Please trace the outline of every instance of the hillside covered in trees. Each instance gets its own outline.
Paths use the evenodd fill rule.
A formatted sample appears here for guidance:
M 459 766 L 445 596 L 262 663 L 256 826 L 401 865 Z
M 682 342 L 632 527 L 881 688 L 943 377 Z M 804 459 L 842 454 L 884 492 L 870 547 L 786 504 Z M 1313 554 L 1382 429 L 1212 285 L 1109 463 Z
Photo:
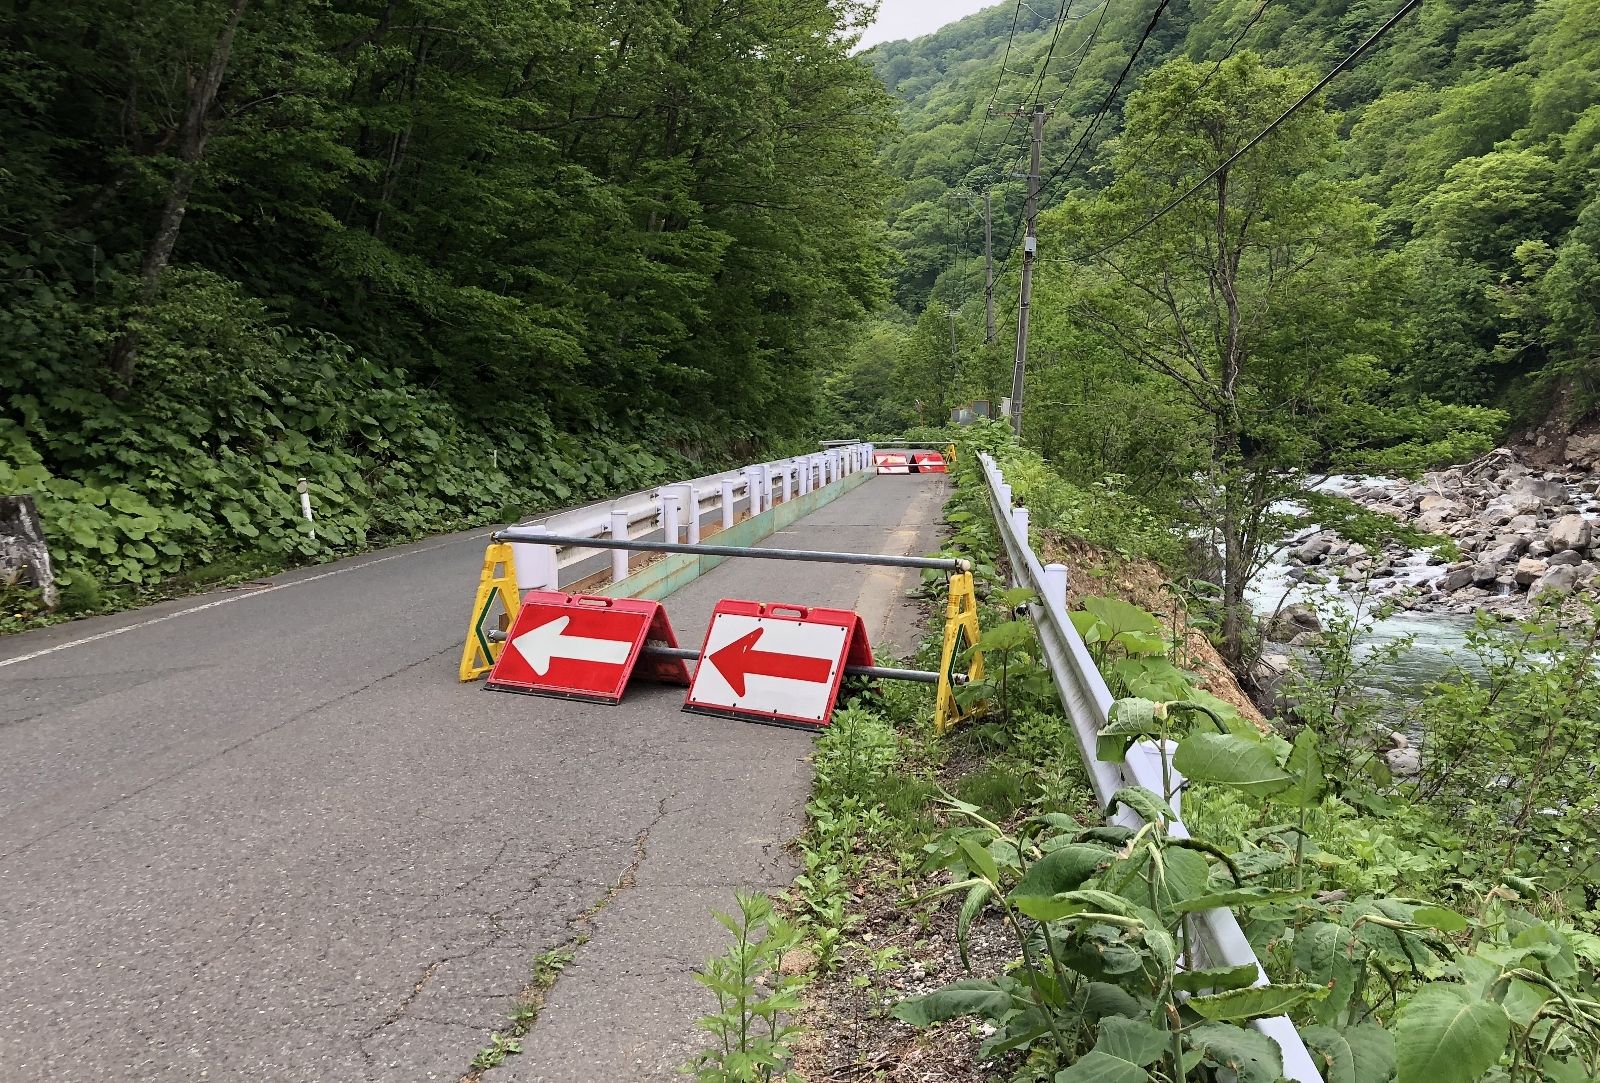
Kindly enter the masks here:
M 1383 349 L 1376 354 L 1386 395 L 1505 409 L 1508 427 L 1538 424 L 1554 409 L 1568 421 L 1592 408 L 1600 349 L 1600 211 L 1594 177 L 1600 162 L 1600 6 L 1590 0 L 1470 0 L 1423 3 L 1319 97 L 1332 129 L 1325 155 L 1301 163 L 1352 205 L 1354 227 L 1370 232 L 1371 273 L 1384 275 Z M 889 235 L 897 256 L 892 289 L 898 313 L 866 334 L 852 364 L 835 378 L 835 402 L 859 402 L 863 421 L 893 428 L 958 398 L 1008 394 L 1029 123 L 999 114 L 1041 101 L 1051 110 L 1044 136 L 1044 208 L 1073 203 L 1103 211 L 1099 196 L 1122 188 L 1145 202 L 1122 213 L 1150 213 L 1201 175 L 1181 160 L 1160 160 L 1163 128 L 1193 103 L 1169 100 L 1142 148 L 1132 145 L 1132 100 L 1153 73 L 1178 60 L 1196 65 L 1187 88 L 1201 94 L 1220 89 L 1218 66 L 1228 57 L 1253 55 L 1264 68 L 1291 73 L 1296 92 L 1332 67 L 1402 5 L 1312 0 L 1074 0 L 1060 7 L 1002 3 L 915 41 L 887 43 L 866 54 L 900 104 L 901 133 L 884 145 L 883 162 L 902 184 L 890 203 Z M 1102 277 L 1118 254 L 1088 258 L 1116 234 L 1108 222 L 1045 214 L 1041 227 L 1041 294 L 1036 314 L 1070 307 L 1063 280 Z M 984 364 L 982 193 L 992 191 L 1000 342 Z M 1034 355 L 1047 371 L 1054 356 L 1083 358 L 1087 347 L 1048 327 L 1036 330 Z M 898 396 L 866 395 L 890 349 L 910 381 Z M 960 389 L 943 397 L 952 369 L 947 311 L 959 312 Z M 1077 423 L 1071 416 L 1041 418 L 1049 430 Z M 1277 145 L 1269 139 L 1255 153 L 1271 161 Z
M 709 462 L 809 437 L 817 397 L 813 375 L 883 292 L 881 174 L 873 156 L 890 123 L 890 100 L 868 69 L 847 53 L 860 6 L 799 3 L 551 5 L 514 0 L 343 0 L 311 5 L 270 0 L 14 1 L 0 8 L 0 490 L 35 494 L 72 599 L 91 602 L 98 582 L 141 584 L 243 555 L 245 562 L 331 551 L 623 490 Z M 296 479 L 307 476 L 321 519 L 315 544 L 296 517 Z

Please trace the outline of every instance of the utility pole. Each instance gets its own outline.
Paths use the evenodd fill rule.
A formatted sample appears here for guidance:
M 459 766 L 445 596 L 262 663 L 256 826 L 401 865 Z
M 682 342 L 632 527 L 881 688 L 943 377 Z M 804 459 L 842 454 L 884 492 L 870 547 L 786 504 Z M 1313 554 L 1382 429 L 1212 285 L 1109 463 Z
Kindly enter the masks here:
M 949 313 L 952 363 L 952 376 L 951 385 L 952 393 L 956 389 L 960 375 L 960 366 L 957 337 L 957 316 L 955 312 Z
M 1012 425 L 1014 432 L 1020 437 L 1022 428 L 1025 367 L 1027 351 L 1033 271 L 1037 250 L 1036 220 L 1037 216 L 1044 122 L 1047 114 L 1043 104 L 1035 103 L 1032 109 L 1032 142 L 1028 177 L 1029 191 L 1025 212 L 1026 222 L 1021 283 L 1019 298 L 1017 342 L 1012 385 Z
M 984 195 L 984 224 L 986 277 L 985 286 L 986 320 L 986 344 L 992 344 L 996 336 L 994 308 L 994 285 L 992 239 L 992 216 L 991 189 L 986 189 Z

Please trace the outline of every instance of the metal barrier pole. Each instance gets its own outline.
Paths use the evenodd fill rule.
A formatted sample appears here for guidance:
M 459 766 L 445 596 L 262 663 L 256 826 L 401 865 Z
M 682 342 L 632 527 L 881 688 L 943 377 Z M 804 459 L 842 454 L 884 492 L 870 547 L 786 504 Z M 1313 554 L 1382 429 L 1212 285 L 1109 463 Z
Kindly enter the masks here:
M 1068 602 L 1069 570 L 1064 564 L 1052 563 L 1044 567 L 1045 578 L 1043 586 L 1045 603 L 1063 619 L 1066 619 Z
M 630 551 L 675 553 L 712 556 L 943 570 L 949 572 L 971 571 L 971 563 L 964 559 L 900 555 L 855 553 L 819 550 L 802 550 L 709 544 L 686 544 L 600 537 L 567 536 L 550 534 L 528 535 L 524 527 L 495 532 L 491 537 L 494 541 L 535 542 L 539 544 Z

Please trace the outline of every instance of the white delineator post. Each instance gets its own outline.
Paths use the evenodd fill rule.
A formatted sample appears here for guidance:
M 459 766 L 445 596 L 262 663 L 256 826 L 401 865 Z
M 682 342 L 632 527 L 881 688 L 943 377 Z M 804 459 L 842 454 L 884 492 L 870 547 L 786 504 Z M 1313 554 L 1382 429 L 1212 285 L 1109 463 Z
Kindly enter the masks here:
M 625 510 L 613 510 L 611 514 L 611 536 L 615 539 L 624 541 L 629 540 L 630 526 L 630 514 Z M 629 574 L 629 555 L 627 550 L 612 550 L 612 582 L 619 582 Z
M 752 466 L 744 469 L 744 475 L 749 514 L 752 518 L 761 512 L 761 473 L 759 467 Z
M 675 544 L 679 541 L 680 519 L 679 507 L 681 498 L 680 493 L 673 488 L 668 487 L 660 489 L 661 514 L 663 535 L 666 542 Z
M 1052 610 L 1056 612 L 1063 621 L 1068 619 L 1067 613 L 1069 580 L 1069 570 L 1064 564 L 1052 563 L 1044 566 L 1044 602 Z
M 685 483 L 681 486 L 682 504 L 685 514 L 687 541 L 691 544 L 698 544 L 701 540 L 699 496 L 697 488 L 691 483 Z
M 727 530 L 734 526 L 736 509 L 735 498 L 736 481 L 724 478 L 721 483 L 721 507 L 722 529 Z
M 1030 516 L 1029 510 L 1024 506 L 1018 506 L 1012 509 L 1011 515 L 1019 537 L 1027 541 L 1029 538 Z
M 316 539 L 314 514 L 312 508 L 309 490 L 308 479 L 303 477 L 298 479 L 297 487 L 299 495 L 303 516 L 311 526 L 309 532 L 311 539 Z
M 537 589 L 559 590 L 558 554 L 556 546 L 519 542 L 513 544 L 513 555 L 518 584 L 522 590 Z M 550 534 L 549 528 L 541 525 L 530 525 L 522 528 L 534 534 Z
M 786 504 L 792 499 L 793 491 L 791 483 L 792 476 L 794 473 L 794 463 L 791 461 L 784 464 L 782 471 L 782 499 Z

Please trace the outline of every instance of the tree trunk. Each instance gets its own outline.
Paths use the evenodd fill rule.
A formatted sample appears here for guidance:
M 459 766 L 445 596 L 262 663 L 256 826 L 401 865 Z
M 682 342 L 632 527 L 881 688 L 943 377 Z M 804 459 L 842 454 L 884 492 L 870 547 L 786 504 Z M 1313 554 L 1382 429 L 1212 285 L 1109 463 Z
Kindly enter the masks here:
M 198 81 L 191 81 L 184 115 L 180 124 L 177 141 L 179 160 L 154 235 L 142 261 L 139 307 L 148 306 L 154 299 L 176 243 L 209 135 L 208 121 L 227 68 L 236 31 L 249 0 L 234 0 L 228 19 L 215 42 L 208 65 Z M 114 345 L 110 360 L 111 371 L 120 392 L 124 392 L 131 382 L 137 359 L 138 333 L 133 327 L 127 327 Z

